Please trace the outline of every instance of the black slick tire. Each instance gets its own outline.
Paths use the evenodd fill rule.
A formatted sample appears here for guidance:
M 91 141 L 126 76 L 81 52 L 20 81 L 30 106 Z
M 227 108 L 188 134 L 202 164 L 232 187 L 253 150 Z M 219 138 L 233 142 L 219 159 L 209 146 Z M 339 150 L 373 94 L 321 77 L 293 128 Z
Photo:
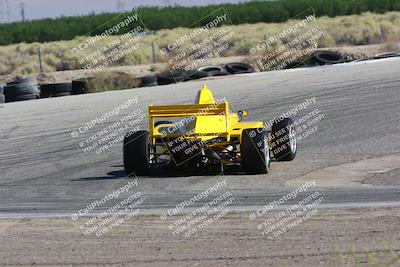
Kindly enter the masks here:
M 271 137 L 272 135 L 270 146 L 276 160 L 279 161 L 290 161 L 295 159 L 297 151 L 297 142 L 295 134 L 296 134 L 296 130 L 292 118 L 285 118 L 281 121 L 273 124 L 271 128 Z
M 242 169 L 246 174 L 265 174 L 269 172 L 270 168 L 270 155 L 267 138 L 267 132 L 263 129 L 245 129 L 242 133 L 242 138 L 240 146 L 241 159 L 241 163 Z
M 149 131 L 138 131 L 136 132 L 129 132 L 125 135 L 123 143 L 123 156 L 124 168 L 127 176 L 131 176 L 136 175 L 144 176 L 149 175 L 150 170 L 149 161 L 149 154 L 150 150 L 149 139 Z

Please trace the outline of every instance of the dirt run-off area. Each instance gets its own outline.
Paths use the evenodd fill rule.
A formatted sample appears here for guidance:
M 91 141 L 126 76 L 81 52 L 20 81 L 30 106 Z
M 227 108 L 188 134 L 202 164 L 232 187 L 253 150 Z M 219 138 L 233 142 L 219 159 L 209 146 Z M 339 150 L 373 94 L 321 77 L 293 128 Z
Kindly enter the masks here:
M 110 266 L 400 266 L 400 208 L 387 208 L 337 209 L 321 209 L 315 215 L 276 237 L 271 234 L 263 236 L 257 226 L 263 220 L 250 221 L 248 213 L 229 213 L 218 220 L 188 237 L 181 234 L 174 235 L 169 229 L 169 224 L 173 222 L 174 216 L 162 222 L 159 216 L 139 216 L 121 225 L 108 235 L 100 238 L 86 237 L 82 234 L 70 218 L 0 219 L 0 240 L 0 266 L 19 266 L 24 265 L 55 266 L 66 265 L 93 266 L 97 265 Z M 269 216 L 275 216 L 277 212 L 270 212 Z

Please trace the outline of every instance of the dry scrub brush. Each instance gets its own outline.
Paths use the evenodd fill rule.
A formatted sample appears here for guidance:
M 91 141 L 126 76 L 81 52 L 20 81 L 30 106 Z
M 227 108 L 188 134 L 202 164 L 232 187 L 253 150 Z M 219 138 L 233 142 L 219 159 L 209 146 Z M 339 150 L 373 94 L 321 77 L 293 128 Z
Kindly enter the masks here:
M 321 48 L 339 46 L 374 44 L 381 43 L 388 43 L 387 50 L 398 50 L 398 45 L 400 33 L 400 12 L 389 12 L 384 14 L 364 13 L 360 15 L 343 16 L 334 18 L 326 17 L 319 17 L 317 23 L 323 30 L 326 36 L 317 44 Z M 49 72 L 62 70 L 78 69 L 84 67 L 79 64 L 79 57 L 73 56 L 70 52 L 72 48 L 76 46 L 86 38 L 77 38 L 73 40 L 44 43 L 20 44 L 0 47 L 0 74 L 26 74 L 39 72 L 38 55 L 38 49 L 42 48 L 44 72 Z M 262 41 L 265 35 L 269 36 L 278 33 L 296 23 L 294 20 L 283 23 L 263 23 L 234 25 L 230 26 L 234 34 L 230 42 L 229 48 L 223 51 L 217 56 L 224 57 L 229 56 L 248 55 L 249 49 Z M 127 65 L 148 64 L 152 63 L 152 54 L 151 43 L 154 42 L 160 48 L 165 47 L 183 35 L 190 33 L 194 29 L 182 28 L 177 28 L 170 30 L 161 30 L 152 35 L 148 35 L 141 38 L 139 48 L 121 58 L 116 65 L 120 66 Z M 115 37 L 107 37 L 96 43 L 92 49 L 97 49 L 111 42 Z M 180 49 L 185 49 L 200 41 L 204 35 L 185 43 Z M 157 52 L 157 62 L 165 62 L 166 58 Z M 220 30 L 219 28 L 209 30 L 210 35 Z

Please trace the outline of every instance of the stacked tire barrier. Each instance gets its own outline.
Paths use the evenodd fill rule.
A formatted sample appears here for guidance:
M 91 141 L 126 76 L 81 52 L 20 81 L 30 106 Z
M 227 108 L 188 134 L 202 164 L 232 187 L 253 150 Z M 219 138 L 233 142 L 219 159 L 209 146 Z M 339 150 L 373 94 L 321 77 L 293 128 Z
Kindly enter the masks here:
M 335 64 L 343 63 L 345 62 L 343 57 L 340 53 L 328 51 L 317 51 L 313 54 L 312 59 L 313 61 L 320 65 Z
M 285 68 L 286 69 L 291 69 L 301 67 L 311 67 L 325 65 L 329 65 L 343 63 L 345 62 L 344 58 L 340 53 L 329 51 L 315 51 L 308 59 L 300 60 L 296 60 L 288 64 Z
M 140 77 L 141 84 L 140 87 L 148 87 L 157 86 L 158 84 L 158 77 L 155 75 L 148 75 L 146 76 Z
M 234 75 L 236 74 L 251 73 L 255 72 L 254 68 L 251 66 L 247 64 L 241 63 L 230 63 L 225 65 L 225 68 L 228 73 Z
M 209 77 L 218 76 L 222 76 L 229 75 L 229 74 L 224 67 L 218 66 L 205 66 L 200 68 L 197 70 L 203 72 L 207 73 L 208 78 Z
M 71 86 L 71 94 L 73 95 L 84 94 L 89 92 L 89 88 L 88 83 L 89 78 L 80 78 L 82 79 L 77 79 L 72 81 Z
M 380 59 L 387 58 L 396 57 L 400 57 L 400 53 L 398 52 L 388 52 L 384 53 L 381 53 L 374 56 L 374 59 Z
M 255 72 L 254 68 L 248 64 L 240 63 L 230 63 L 223 66 L 212 65 L 201 67 L 196 70 L 176 70 L 160 73 L 156 75 L 149 75 L 140 77 L 141 83 L 141 87 L 144 87 L 160 85 L 166 85 L 185 81 L 189 81 L 209 77 L 222 76 L 238 74 Z
M 233 75 L 247 73 L 251 73 L 255 72 L 254 68 L 251 65 L 243 63 L 229 63 L 224 66 L 207 66 L 199 68 L 198 71 L 200 71 L 206 73 L 208 77 L 218 76 Z
M 0 103 L 5 103 L 4 87 L 7 85 L 5 84 L 0 83 Z
M 296 60 L 286 65 L 285 69 L 291 69 L 303 67 L 310 67 L 313 66 L 308 63 L 309 62 L 303 61 L 305 62 L 298 60 Z
M 0 103 L 7 102 L 27 100 L 42 98 L 60 97 L 65 96 L 92 93 L 96 92 L 96 83 L 93 83 L 94 77 L 83 78 L 72 80 L 71 83 L 63 83 L 45 84 L 40 86 L 40 91 L 37 81 L 35 77 L 28 77 L 24 78 L 20 78 L 7 84 L 0 84 Z M 180 82 L 189 81 L 210 77 L 232 75 L 246 73 L 251 73 L 255 71 L 250 65 L 242 63 L 230 63 L 223 66 L 212 65 L 203 67 L 196 70 L 191 70 L 187 71 L 183 70 L 179 70 L 169 71 L 157 74 L 152 74 L 137 78 L 140 82 L 139 87 L 148 87 L 160 85 L 166 85 Z
M 26 78 L 21 78 L 7 84 L 0 84 L 0 103 L 35 99 L 42 98 L 57 97 L 98 92 L 98 84 L 94 82 L 96 78 L 92 77 L 76 79 L 69 83 L 59 83 L 40 85 L 40 91 L 35 77 L 28 77 Z M 161 73 L 148 75 L 137 78 L 139 82 L 138 87 L 148 87 L 160 85 L 166 85 L 180 82 L 189 81 L 211 77 L 224 76 L 251 73 L 255 72 L 254 68 L 248 64 L 235 62 L 226 64 L 222 66 L 218 65 L 212 65 L 201 67 L 195 70 L 178 70 L 168 71 Z M 336 64 L 345 62 L 344 57 L 340 54 L 336 52 L 326 51 L 316 51 L 308 58 L 304 60 L 297 60 L 286 66 L 286 69 L 301 67 L 310 67 L 315 66 Z M 377 58 L 384 58 L 388 57 L 399 56 L 399 53 L 385 53 L 374 56 Z M 114 90 L 113 87 L 107 90 Z
M 181 70 L 176 70 L 172 71 L 161 73 L 157 75 L 158 85 L 166 85 L 174 83 L 177 83 L 185 80 L 186 78 L 185 72 Z
M 41 88 L 41 95 L 39 95 L 43 98 L 54 97 L 58 97 L 71 95 L 72 88 L 72 84 L 70 83 L 57 83 L 53 84 L 49 84 L 43 85 L 39 88 Z
M 306 59 L 300 60 L 296 60 L 288 64 L 284 69 L 289 69 L 301 67 L 311 67 L 325 65 L 330 65 L 342 63 L 346 62 L 345 58 L 341 54 L 337 52 L 327 51 L 315 51 L 310 57 Z M 377 54 L 372 58 L 377 59 L 381 59 L 395 57 L 400 57 L 400 52 L 386 52 L 384 53 Z M 347 60 L 350 61 L 361 61 L 359 60 Z
M 59 83 L 42 85 L 39 90 L 37 81 L 35 77 L 20 78 L 7 84 L 0 83 L 0 103 L 18 101 L 29 100 L 41 98 L 55 97 L 91 93 L 96 92 L 97 86 L 93 81 L 94 78 L 83 78 L 74 80 L 70 83 Z M 148 87 L 160 85 L 166 85 L 180 82 L 189 81 L 210 77 L 234 75 L 239 74 L 251 73 L 256 72 L 251 65 L 243 63 L 229 63 L 223 66 L 217 65 L 212 65 L 201 67 L 196 70 L 179 70 L 169 71 L 157 74 L 152 74 L 136 78 L 141 81 L 139 87 Z M 346 62 L 345 58 L 339 52 L 325 51 L 320 50 L 313 53 L 305 59 L 299 59 L 292 62 L 285 67 L 287 69 L 302 67 L 312 67 L 316 66 L 337 64 Z M 394 57 L 400 57 L 400 52 L 386 52 L 374 56 L 374 59 L 378 59 Z
M 200 70 L 190 70 L 185 72 L 185 77 L 186 75 L 185 81 L 189 81 L 203 78 L 208 77 L 208 73 Z
M 37 81 L 35 77 L 28 77 L 26 78 L 21 78 L 7 84 L 4 88 L 5 101 L 8 102 L 20 101 L 37 99 L 40 98 L 40 91 L 38 87 Z

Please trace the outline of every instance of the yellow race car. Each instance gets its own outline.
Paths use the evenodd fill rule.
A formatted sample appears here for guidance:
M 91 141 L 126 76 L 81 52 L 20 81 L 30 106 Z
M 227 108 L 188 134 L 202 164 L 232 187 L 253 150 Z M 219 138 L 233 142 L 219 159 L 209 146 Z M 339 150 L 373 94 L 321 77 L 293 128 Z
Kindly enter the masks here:
M 126 134 L 123 144 L 123 153 L 124 167 L 127 175 L 150 175 L 153 170 L 182 170 L 189 171 L 204 170 L 210 167 L 222 172 L 227 168 L 233 167 L 247 174 L 266 174 L 270 169 L 271 159 L 282 161 L 292 160 L 296 157 L 297 147 L 294 124 L 291 118 L 283 118 L 273 123 L 271 129 L 267 129 L 263 121 L 242 121 L 243 117 L 247 116 L 246 110 L 235 113 L 230 112 L 228 103 L 225 99 L 215 100 L 211 91 L 205 85 L 197 94 L 194 105 L 170 105 L 156 106 L 150 105 L 148 109 L 149 125 L 149 131 L 130 132 Z

